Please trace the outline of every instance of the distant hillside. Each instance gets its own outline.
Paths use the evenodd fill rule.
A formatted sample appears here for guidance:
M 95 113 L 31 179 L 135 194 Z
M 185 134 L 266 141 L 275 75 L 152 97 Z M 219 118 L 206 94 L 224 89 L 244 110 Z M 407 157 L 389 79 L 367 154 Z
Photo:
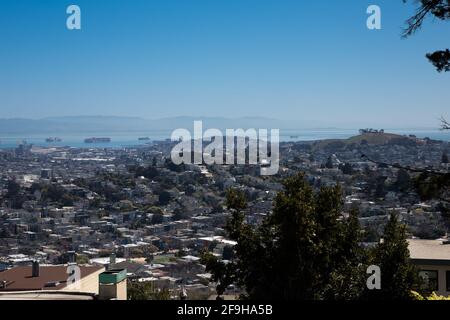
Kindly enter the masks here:
M 354 144 L 361 145 L 373 145 L 396 144 L 417 144 L 420 140 L 414 137 L 404 136 L 396 134 L 388 133 L 367 133 L 359 135 L 346 139 L 331 139 L 318 141 L 313 144 L 313 147 L 316 149 L 331 147 L 338 147 L 350 145 Z
M 363 143 L 372 144 L 386 144 L 393 141 L 394 139 L 397 143 L 402 141 L 406 142 L 417 141 L 417 139 L 415 138 L 389 133 L 368 133 L 364 134 L 349 138 L 346 143 L 355 143 L 359 144 Z

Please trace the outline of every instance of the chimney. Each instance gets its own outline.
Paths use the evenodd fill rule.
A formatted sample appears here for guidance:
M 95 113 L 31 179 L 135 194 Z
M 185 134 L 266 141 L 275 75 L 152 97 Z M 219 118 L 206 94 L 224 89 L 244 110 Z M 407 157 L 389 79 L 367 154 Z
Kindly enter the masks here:
M 128 262 L 129 258 L 129 248 L 128 246 L 124 246 L 124 258 L 128 259 L 127 260 Z
M 114 270 L 109 270 L 104 272 L 99 275 L 99 300 L 127 300 L 127 269 L 116 269 Z
M 113 252 L 110 256 L 110 265 L 112 265 L 116 264 L 116 254 L 114 253 Z
M 33 261 L 32 264 L 32 276 L 33 278 L 41 276 L 40 275 L 40 269 L 39 262 L 37 261 Z
M 68 258 L 68 263 L 75 263 L 76 261 L 76 255 L 75 251 L 69 251 L 67 252 Z

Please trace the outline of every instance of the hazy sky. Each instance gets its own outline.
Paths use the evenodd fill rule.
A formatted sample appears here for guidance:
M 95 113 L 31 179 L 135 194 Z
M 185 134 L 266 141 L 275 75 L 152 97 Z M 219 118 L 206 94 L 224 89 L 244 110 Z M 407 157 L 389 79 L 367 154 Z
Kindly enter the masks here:
M 70 0 L 0 0 L 0 118 L 11 117 L 37 118 L 51 116 L 78 115 L 122 115 L 152 118 L 183 115 L 240 117 L 245 116 L 260 116 L 307 121 L 317 120 L 331 126 L 358 123 L 358 127 L 373 124 L 402 127 L 413 126 L 438 126 L 437 118 L 443 114 L 449 115 L 450 73 L 438 74 L 424 56 L 427 52 L 450 47 L 450 23 L 429 20 L 420 33 L 404 41 L 400 36 L 404 21 L 413 13 L 414 3 L 403 4 L 401 0 L 325 0 L 321 1 L 283 0 Z M 71 4 L 80 5 L 82 12 L 82 31 L 69 31 L 66 27 L 66 7 Z M 373 31 L 366 29 L 366 10 L 369 4 L 378 4 L 382 10 L 382 31 Z

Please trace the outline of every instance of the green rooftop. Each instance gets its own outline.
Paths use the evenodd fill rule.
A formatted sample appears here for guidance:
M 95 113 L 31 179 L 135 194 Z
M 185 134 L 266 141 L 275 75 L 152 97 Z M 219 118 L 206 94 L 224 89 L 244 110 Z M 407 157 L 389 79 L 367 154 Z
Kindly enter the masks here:
M 125 279 L 126 279 L 127 275 L 127 270 L 125 269 L 117 269 L 115 270 L 109 270 L 104 272 L 99 275 L 99 282 L 103 284 L 115 284 L 120 282 Z

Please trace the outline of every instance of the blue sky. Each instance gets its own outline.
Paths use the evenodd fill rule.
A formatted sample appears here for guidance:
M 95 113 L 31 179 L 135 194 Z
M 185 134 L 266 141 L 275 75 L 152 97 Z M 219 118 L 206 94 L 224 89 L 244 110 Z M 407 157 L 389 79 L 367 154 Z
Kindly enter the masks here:
M 349 126 L 379 125 L 395 127 L 437 126 L 439 115 L 450 115 L 448 101 L 450 74 L 438 74 L 424 57 L 425 53 L 450 47 L 450 23 L 430 20 L 419 33 L 404 41 L 400 36 L 404 21 L 413 13 L 414 3 L 404 5 L 401 0 L 334 0 L 312 1 L 290 0 L 74 0 L 0 0 L 0 118 L 18 117 L 35 118 L 71 115 L 110 115 L 155 118 L 184 115 L 240 117 L 245 116 L 261 116 L 282 119 L 298 119 L 300 123 L 319 123 L 326 126 Z M 369 4 L 378 4 L 382 10 L 382 31 L 371 31 L 366 28 L 366 10 Z M 82 31 L 66 30 L 66 7 L 71 4 L 80 5 L 82 12 Z

